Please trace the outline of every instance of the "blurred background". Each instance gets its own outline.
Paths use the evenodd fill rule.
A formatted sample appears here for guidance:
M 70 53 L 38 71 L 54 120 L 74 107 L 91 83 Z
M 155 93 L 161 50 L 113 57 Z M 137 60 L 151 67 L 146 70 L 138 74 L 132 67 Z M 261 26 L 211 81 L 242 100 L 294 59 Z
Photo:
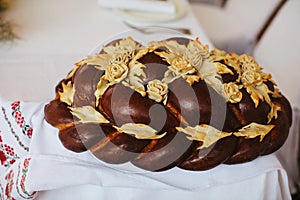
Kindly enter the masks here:
M 189 28 L 189 36 L 193 38 L 198 37 L 210 45 L 220 49 L 241 54 L 245 53 L 253 56 L 267 72 L 271 74 L 281 91 L 289 100 L 294 110 L 293 123 L 290 135 L 284 147 L 277 153 L 283 166 L 287 171 L 290 183 L 290 189 L 294 199 L 299 199 L 299 173 L 298 169 L 300 122 L 300 88 L 299 70 L 300 64 L 300 0 L 201 0 L 177 1 L 182 3 L 177 8 L 180 12 L 170 18 L 166 15 L 159 17 L 152 15 L 153 21 L 148 16 L 144 16 L 143 21 L 138 18 L 142 15 L 129 16 L 125 14 L 101 7 L 97 0 L 0 0 L 0 95 L 9 99 L 14 99 L 20 97 L 27 101 L 41 101 L 55 96 L 53 88 L 69 71 L 73 67 L 73 63 L 79 61 L 104 40 L 135 26 L 162 26 L 170 28 Z

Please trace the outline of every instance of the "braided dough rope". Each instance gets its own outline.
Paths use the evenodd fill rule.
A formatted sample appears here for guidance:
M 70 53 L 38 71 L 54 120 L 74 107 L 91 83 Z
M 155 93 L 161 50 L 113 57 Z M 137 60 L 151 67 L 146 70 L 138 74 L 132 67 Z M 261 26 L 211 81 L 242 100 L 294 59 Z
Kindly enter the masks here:
M 208 47 L 201 44 L 198 39 L 194 40 L 183 38 L 172 38 L 162 41 L 153 41 L 144 46 L 129 37 L 114 41 L 104 47 L 101 52 L 93 56 L 89 56 L 76 64 L 75 68 L 56 86 L 56 98 L 45 106 L 45 119 L 52 125 L 59 129 L 59 137 L 63 145 L 71 151 L 80 152 L 89 150 L 99 159 L 108 163 L 117 164 L 129 162 L 148 171 L 162 171 L 176 166 L 189 170 L 207 170 L 222 163 L 233 164 L 250 161 L 261 155 L 269 154 L 280 148 L 286 140 L 291 122 L 292 111 L 288 100 L 280 93 L 270 75 L 262 72 L 262 68 L 251 56 L 229 53 L 216 49 L 209 51 Z

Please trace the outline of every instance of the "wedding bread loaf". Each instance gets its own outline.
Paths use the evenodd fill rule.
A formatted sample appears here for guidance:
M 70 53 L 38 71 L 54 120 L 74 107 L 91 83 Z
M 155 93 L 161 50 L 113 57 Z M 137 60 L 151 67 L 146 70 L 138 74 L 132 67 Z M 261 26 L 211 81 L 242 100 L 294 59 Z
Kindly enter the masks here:
M 102 161 L 112 164 L 118 164 L 129 162 L 140 168 L 151 171 L 160 171 L 169 169 L 176 166 L 188 170 L 206 170 L 223 163 L 228 164 L 236 164 L 250 161 L 260 156 L 274 152 L 282 146 L 287 138 L 292 117 L 292 112 L 289 102 L 279 91 L 270 74 L 264 73 L 261 66 L 251 57 L 247 55 L 239 55 L 216 49 L 210 51 L 207 46 L 201 44 L 198 39 L 192 40 L 185 38 L 172 38 L 161 41 L 154 41 L 144 45 L 130 37 L 115 40 L 104 46 L 101 52 L 86 58 L 77 63 L 75 67 L 56 87 L 56 98 L 45 106 L 45 118 L 50 124 L 59 129 L 59 137 L 64 147 L 72 151 L 80 153 L 88 150 Z

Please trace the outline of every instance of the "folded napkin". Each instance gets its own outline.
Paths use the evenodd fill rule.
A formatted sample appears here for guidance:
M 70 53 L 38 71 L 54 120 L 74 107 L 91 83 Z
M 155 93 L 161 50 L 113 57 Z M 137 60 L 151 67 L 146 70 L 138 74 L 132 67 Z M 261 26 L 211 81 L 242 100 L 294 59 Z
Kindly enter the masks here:
M 98 4 L 103 7 L 107 8 L 122 9 L 126 10 L 139 11 L 143 12 L 144 11 L 158 13 L 174 14 L 176 11 L 176 7 L 172 0 L 122 0 L 98 0 Z
M 155 193 L 162 191 L 170 191 L 169 195 L 174 191 L 175 193 L 179 191 L 187 191 L 200 192 L 206 189 L 234 183 L 242 183 L 246 180 L 256 177 L 263 176 L 262 182 L 268 174 L 273 173 L 273 177 L 272 184 L 265 184 L 266 188 L 261 188 L 263 193 L 269 190 L 270 194 L 266 199 L 276 199 L 278 194 L 268 187 L 270 186 L 281 186 L 275 190 L 283 197 L 280 199 L 289 199 L 289 191 L 287 187 L 287 175 L 274 154 L 258 158 L 255 161 L 243 164 L 229 166 L 227 165 L 221 165 L 211 170 L 199 172 L 186 171 L 176 168 L 161 172 L 148 172 L 137 168 L 129 163 L 121 165 L 110 165 L 97 160 L 90 152 L 76 153 L 66 150 L 62 145 L 58 137 L 58 130 L 47 123 L 44 119 L 44 112 L 43 110 L 45 103 L 27 103 L 18 101 L 10 102 L 0 99 L 0 156 L 1 160 L 0 171 L 0 199 L 34 199 L 38 197 L 39 191 L 63 189 L 71 186 L 94 185 L 104 188 L 124 188 L 139 189 L 150 194 L 155 190 Z M 245 190 L 236 191 L 241 196 Z M 121 199 L 126 199 L 125 195 Z

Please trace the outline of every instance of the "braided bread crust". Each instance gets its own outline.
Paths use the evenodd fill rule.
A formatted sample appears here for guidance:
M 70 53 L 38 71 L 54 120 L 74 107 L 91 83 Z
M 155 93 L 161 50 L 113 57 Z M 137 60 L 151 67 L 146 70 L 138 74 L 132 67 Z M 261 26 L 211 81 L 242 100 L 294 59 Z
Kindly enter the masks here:
M 149 43 L 147 47 L 129 38 L 114 41 L 104 47 L 102 51 L 93 57 L 89 57 L 77 63 L 75 69 L 56 86 L 56 98 L 45 106 L 45 118 L 48 123 L 59 129 L 59 137 L 63 145 L 69 150 L 80 153 L 88 150 L 101 160 L 111 164 L 118 164 L 129 162 L 140 168 L 151 171 L 160 171 L 169 169 L 176 166 L 188 170 L 208 170 L 222 163 L 233 164 L 251 161 L 259 156 L 272 153 L 280 148 L 287 138 L 292 117 L 291 107 L 287 99 L 279 92 L 269 74 L 263 73 L 260 67 L 251 56 L 231 54 L 215 49 L 210 51 L 197 40 L 191 40 L 184 38 L 171 38 L 167 40 Z

